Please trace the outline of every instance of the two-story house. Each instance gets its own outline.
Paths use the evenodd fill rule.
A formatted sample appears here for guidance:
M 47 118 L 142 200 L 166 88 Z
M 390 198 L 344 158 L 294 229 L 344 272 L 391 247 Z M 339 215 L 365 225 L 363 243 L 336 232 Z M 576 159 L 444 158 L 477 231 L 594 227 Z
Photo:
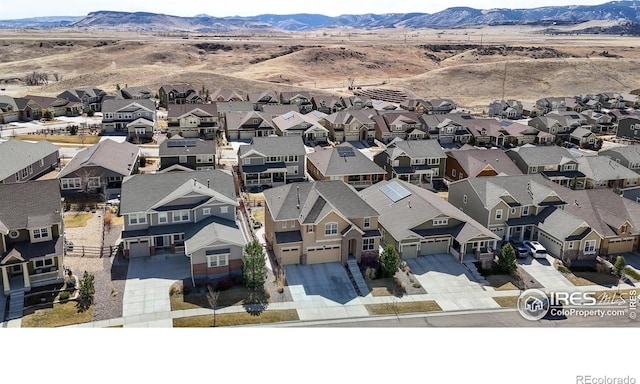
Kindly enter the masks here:
M 69 89 L 56 96 L 59 99 L 69 100 L 71 102 L 79 102 L 83 104 L 83 112 L 87 113 L 88 111 L 100 112 L 102 109 L 102 104 L 107 94 L 106 92 L 98 88 L 90 88 Z
M 314 111 L 306 114 L 295 112 L 288 112 L 282 115 L 273 118 L 272 123 L 275 129 L 276 134 L 280 136 L 296 136 L 304 142 L 319 144 L 327 142 L 329 131 L 318 122 L 327 115 L 317 111 Z
M 630 145 L 632 146 L 625 146 L 612 148 L 605 150 L 600 150 L 598 153 L 599 156 L 607 157 L 620 164 L 636 172 L 636 173 L 640 173 L 640 146 Z
M 342 102 L 346 108 L 351 110 L 368 109 L 373 109 L 372 99 L 366 96 L 360 96 L 356 95 L 354 96 L 341 96 Z
M 178 84 L 169 84 L 161 86 L 158 91 L 159 103 L 161 107 L 167 108 L 171 104 L 202 104 L 204 100 L 196 91 L 194 87 L 187 83 L 180 83 Z
M 103 114 L 102 123 L 102 131 L 108 133 L 122 133 L 127 135 L 130 141 L 145 142 L 152 140 L 156 123 L 156 115 L 155 102 L 149 99 L 125 100 L 113 99 L 103 101 L 102 110 Z
M 451 112 L 456 109 L 456 104 L 452 100 L 448 99 L 429 99 L 428 102 L 430 106 L 428 106 L 428 113 L 433 114 L 447 114 Z
M 83 192 L 99 193 L 103 192 L 108 195 L 119 191 L 123 178 L 137 173 L 139 165 L 140 150 L 138 146 L 127 142 L 117 142 L 110 139 L 106 139 L 89 148 L 79 151 L 65 166 L 56 177 L 59 181 L 63 194 Z
M 419 115 L 423 114 L 428 113 L 432 105 L 427 101 L 422 99 L 418 99 L 412 98 L 413 99 L 408 99 L 400 103 L 399 106 L 401 109 L 409 111 L 414 112 Z
M 508 156 L 524 174 L 534 174 L 539 173 L 551 180 L 564 186 L 579 189 L 585 189 L 586 177 L 578 168 L 578 163 L 568 150 L 562 147 L 552 146 L 542 146 L 524 145 L 505 152 Z
M 275 129 L 272 123 L 272 118 L 268 113 L 257 111 L 230 111 L 225 114 L 226 122 L 226 138 L 229 140 L 250 140 L 254 137 L 263 137 L 270 136 L 275 134 Z
M 6 141 L 0 141 L 0 183 L 5 184 L 33 180 L 55 169 L 59 164 L 59 148 L 55 145 L 45 140 L 34 143 L 18 140 L 10 140 Z
M 455 114 L 448 114 L 446 118 L 436 125 L 437 136 L 438 140 L 442 145 L 455 143 L 464 144 L 470 141 L 470 139 L 473 135 L 468 127 L 467 121 L 473 119 L 473 117 L 469 115 L 462 115 L 467 117 L 456 116 Z
M 305 91 L 299 92 L 280 92 L 280 104 L 294 104 L 298 106 L 300 113 L 305 114 L 310 112 L 313 110 L 313 106 L 312 99 L 310 93 Z
M 245 101 L 243 95 L 236 91 L 231 89 L 217 88 L 210 96 L 211 100 L 216 102 Z
M 385 169 L 386 173 L 386 179 L 399 178 L 414 184 L 427 186 L 432 185 L 434 180 L 442 180 L 445 172 L 445 166 L 447 155 L 441 147 L 437 140 L 418 140 L 416 141 L 396 141 L 388 146 L 385 150 L 375 155 L 373 160 L 376 164 Z
M 309 174 L 316 180 L 342 180 L 357 189 L 361 189 L 372 185 L 384 179 L 386 174 L 385 170 L 379 166 L 348 142 L 346 142 L 334 147 L 324 147 L 316 146 L 314 152 L 307 154 L 307 169 Z
M 553 257 L 564 259 L 587 258 L 596 259 L 602 236 L 584 220 L 571 214 L 562 208 L 568 204 L 554 189 L 554 183 L 540 175 L 523 175 L 519 176 L 487 177 L 464 179 L 450 184 L 448 201 L 506 241 L 513 240 L 517 241 L 538 240 Z
M 618 163 L 611 159 L 604 156 L 584 156 L 577 159 L 578 166 L 578 170 L 586 176 L 586 189 L 603 188 L 610 188 L 618 193 L 620 189 L 634 187 L 640 185 L 640 175 L 634 171 Z
M 214 138 L 219 125 L 217 106 L 214 102 L 214 104 L 171 104 L 168 106 L 167 119 L 168 132 L 171 136 L 175 135 L 179 135 L 186 138 L 202 138 L 210 140 Z
M 0 95 L 0 124 L 6 124 L 20 120 L 20 112 L 15 99 L 9 96 L 4 95 Z
M 266 205 L 265 220 L 265 237 L 268 246 L 273 252 L 280 265 L 297 264 L 312 264 L 332 262 L 347 263 L 348 258 L 353 257 L 359 262 L 363 256 L 378 257 L 381 234 L 378 229 L 378 212 L 363 200 L 354 189 L 342 181 L 315 181 L 317 182 L 290 184 L 264 191 Z
M 262 107 L 266 105 L 279 105 L 279 100 L 276 92 L 272 90 L 267 91 L 257 92 L 251 92 L 247 93 L 246 100 L 253 103 L 254 107 L 254 110 L 258 111 L 262 110 Z
M 614 117 L 610 114 L 598 111 L 591 110 L 587 110 L 581 114 L 586 117 L 587 124 L 592 132 L 597 133 L 606 134 L 613 131 L 616 126 L 614 123 Z
M 485 177 L 502 175 L 519 175 L 523 173 L 520 170 L 502 150 L 498 149 L 463 149 L 447 151 L 445 179 L 451 182 L 471 177 Z
M 417 139 L 424 139 L 428 137 L 426 130 L 423 126 L 417 114 L 413 112 L 406 111 L 404 112 L 389 112 L 376 116 L 372 117 L 375 124 L 375 138 L 384 143 L 388 143 L 397 137 L 403 140 L 409 139 L 412 134 Z
M 161 254 L 184 255 L 189 259 L 191 266 L 191 278 L 196 279 L 211 279 L 241 273 L 243 250 L 248 238 L 239 225 L 236 211 L 238 205 L 232 176 L 220 170 L 210 171 L 176 172 L 137 175 L 124 179 L 122 186 L 120 212 L 124 218 L 124 228 L 122 234 L 125 258 L 156 256 Z
M 210 170 L 215 169 L 215 158 L 216 146 L 215 141 L 198 139 L 186 139 L 178 135 L 175 135 L 170 138 L 162 142 L 159 146 L 160 166 L 159 171 L 166 172 L 181 170 L 185 171 L 200 170 Z
M 596 145 L 598 137 L 589 129 L 583 127 L 579 127 L 572 130 L 570 134 L 570 142 L 575 144 L 582 148 L 586 148 L 593 149 Z
M 512 99 L 507 100 L 495 100 L 489 105 L 488 112 L 489 117 L 499 117 L 509 119 L 518 119 L 522 118 L 523 112 L 523 105 L 520 101 Z
M 314 95 L 312 98 L 312 107 L 313 109 L 326 114 L 329 115 L 345 109 L 345 106 L 340 98 L 336 96 Z
M 390 181 L 383 181 L 359 192 L 362 199 L 380 213 L 379 224 L 383 245 L 391 244 L 397 249 L 403 259 L 440 254 L 450 254 L 460 261 L 492 261 L 500 238 L 479 223 L 432 192 L 403 181 L 395 179 Z
M 240 146 L 238 150 L 238 170 L 239 176 L 244 186 L 276 186 L 291 182 L 305 180 L 306 150 L 299 138 L 294 137 L 254 137 L 249 145 Z
M 640 117 L 634 115 L 622 118 L 618 122 L 618 126 L 616 134 L 616 138 L 630 140 L 636 142 L 640 142 Z
M 57 180 L 47 180 L 8 184 L 0 184 L 0 200 L 2 204 L 0 211 L 0 274 L 4 295 L 17 295 L 34 287 L 62 282 L 64 275 L 63 265 L 64 261 L 63 217 L 60 190 Z
M 334 141 L 342 142 L 347 141 L 354 141 L 373 140 L 375 133 L 375 122 L 372 118 L 378 114 L 373 109 L 349 109 L 330 114 L 320 120 L 319 123 L 329 130 L 329 137 Z

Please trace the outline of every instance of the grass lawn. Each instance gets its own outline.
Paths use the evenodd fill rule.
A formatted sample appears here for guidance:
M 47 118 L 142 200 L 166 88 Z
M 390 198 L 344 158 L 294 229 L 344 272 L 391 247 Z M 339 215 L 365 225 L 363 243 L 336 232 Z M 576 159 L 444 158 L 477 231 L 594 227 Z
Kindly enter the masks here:
M 267 310 L 258 315 L 253 315 L 246 312 L 226 314 L 216 314 L 216 326 L 228 326 L 250 324 L 271 323 L 285 321 L 290 321 L 299 320 L 296 310 L 291 309 L 287 310 Z M 203 315 L 190 317 L 173 319 L 173 327 L 211 327 L 213 324 L 213 315 Z
M 66 213 L 64 216 L 64 224 L 66 228 L 73 228 L 82 227 L 86 226 L 87 221 L 93 217 L 93 214 L 89 213 Z
M 47 135 L 46 137 L 43 135 L 17 135 L 14 139 L 36 141 L 47 140 L 51 142 L 63 143 L 74 144 L 81 144 L 83 143 L 86 145 L 95 144 L 99 142 L 102 136 L 94 135 L 84 135 L 84 142 L 80 138 L 82 136 L 74 135 Z
M 518 290 L 517 282 L 516 278 L 510 275 L 504 274 L 499 275 L 489 275 L 484 277 L 489 283 L 496 291 L 509 290 Z
M 618 279 L 615 275 L 607 273 L 595 272 L 580 272 L 576 271 L 569 274 L 565 274 L 565 276 L 572 284 L 576 286 L 595 285 L 612 286 L 617 284 Z
M 265 208 L 263 207 L 257 207 L 253 209 L 252 208 L 252 213 L 251 215 L 254 220 L 257 221 L 264 223 L 265 221 Z
M 206 293 L 193 293 L 185 295 L 181 293 L 175 293 L 170 296 L 171 311 L 198 308 L 209 308 L 209 304 Z M 232 288 L 224 291 L 221 291 L 217 301 L 217 307 L 239 306 L 244 304 L 244 300 L 248 298 L 249 294 L 249 290 L 243 286 L 236 286 Z
M 520 296 L 505 296 L 501 297 L 493 297 L 493 300 L 497 302 L 501 307 L 511 307 L 515 308 L 517 305 L 518 297 Z
M 90 322 L 92 317 L 92 307 L 82 313 L 78 313 L 78 309 L 76 307 L 76 302 L 70 300 L 70 302 L 58 304 L 53 304 L 53 307 L 36 310 L 35 312 L 27 315 L 22 318 L 21 326 L 33 328 L 38 327 L 45 328 L 58 327 L 68 325 L 84 323 Z
M 640 280 L 640 274 L 635 270 L 631 267 L 627 266 L 624 270 L 627 275 L 633 279 L 637 281 Z
M 414 302 L 400 302 L 376 304 L 367 304 L 365 307 L 370 315 L 378 315 L 402 313 L 429 312 L 438 311 L 442 311 L 441 307 L 434 301 L 416 301 Z

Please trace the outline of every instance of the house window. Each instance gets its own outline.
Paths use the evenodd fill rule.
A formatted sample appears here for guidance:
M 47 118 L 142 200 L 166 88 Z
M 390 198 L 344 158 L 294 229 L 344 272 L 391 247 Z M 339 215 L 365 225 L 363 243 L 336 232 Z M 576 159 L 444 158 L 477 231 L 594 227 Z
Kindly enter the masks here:
M 587 254 L 591 254 L 595 253 L 595 250 L 596 240 L 587 240 L 585 243 L 584 249 L 584 253 Z
M 181 155 L 180 157 L 179 155 L 179 163 L 187 163 L 187 156 L 185 156 Z
M 496 210 L 496 212 L 495 219 L 497 220 L 501 220 L 503 216 L 503 210 L 501 209 L 500 209 Z
M 511 215 L 515 215 L 516 213 L 516 208 L 511 208 L 510 211 Z
M 183 210 L 179 211 L 174 211 L 173 214 L 173 222 L 186 222 L 190 220 L 190 211 L 188 210 Z
M 440 163 L 440 158 L 428 158 L 427 161 L 427 165 L 439 165 Z
M 336 235 L 338 232 L 338 224 L 334 222 L 330 223 L 325 224 L 325 236 L 329 236 Z
M 134 131 L 136 135 L 144 135 L 146 133 L 146 129 L 144 128 L 134 128 Z
M 285 229 L 287 228 L 287 222 L 286 220 L 282 222 L 282 228 Z
M 220 267 L 229 265 L 228 264 L 228 260 L 229 254 L 221 254 L 217 255 L 208 255 L 207 258 L 207 263 L 209 268 Z
M 220 213 L 223 214 L 227 214 L 228 212 L 228 206 L 221 206 L 220 209 Z
M 454 177 L 456 177 L 456 173 L 457 173 L 456 169 L 452 169 L 452 177 L 456 178 Z
M 446 218 L 442 218 L 444 219 L 433 219 L 433 225 L 436 226 L 441 226 L 449 224 L 448 223 L 448 219 Z
M 370 217 L 365 217 L 364 220 L 364 228 L 370 228 Z
M 41 268 L 46 267 L 53 266 L 54 263 L 52 258 L 44 258 L 46 259 L 35 260 L 34 263 L 34 267 L 37 268 Z
M 100 186 L 100 177 L 90 177 L 87 184 L 88 188 L 99 188 Z
M 307 233 L 313 233 L 314 231 L 314 225 L 307 225 Z
M 468 198 L 467 200 L 467 196 L 465 193 L 463 196 L 463 203 L 466 204 L 467 204 Z
M 521 209 L 521 214 L 522 216 L 526 216 L 529 215 L 529 206 L 522 206 Z
M 297 156 L 289 155 L 291 156 L 286 156 L 285 159 L 286 162 L 297 162 L 298 160 L 298 156 Z
M 61 179 L 61 186 L 63 190 L 70 189 L 80 189 L 81 185 L 80 178 L 65 178 Z
M 33 229 L 33 238 L 36 239 L 42 239 L 49 238 L 49 229 L 47 228 L 40 228 L 36 229 Z
M 43 167 L 44 165 L 44 159 L 40 159 L 40 167 Z
M 576 169 L 576 164 L 565 164 L 564 169 L 566 171 L 572 171 Z
M 574 242 L 572 241 L 568 243 L 568 249 L 573 249 L 574 247 Z
M 147 222 L 146 214 L 144 213 L 133 213 L 129 215 L 129 224 L 131 225 L 142 224 L 146 224 Z
M 411 161 L 411 165 L 421 165 L 425 164 L 425 159 L 423 158 L 412 158 Z
M 206 154 L 202 155 L 197 155 L 196 158 L 196 163 L 212 163 L 213 161 L 213 155 L 211 154 Z
M 211 213 L 211 208 L 203 208 L 203 215 L 210 215 Z
M 363 246 L 362 250 L 365 251 L 371 251 L 375 249 L 375 239 L 373 238 L 364 238 L 363 241 Z
M 162 212 L 158 213 L 158 222 L 161 223 L 167 223 L 168 221 L 168 216 L 166 212 Z
M 182 233 L 178 234 L 174 234 L 173 237 L 173 241 L 176 246 L 183 246 L 184 244 L 184 234 Z

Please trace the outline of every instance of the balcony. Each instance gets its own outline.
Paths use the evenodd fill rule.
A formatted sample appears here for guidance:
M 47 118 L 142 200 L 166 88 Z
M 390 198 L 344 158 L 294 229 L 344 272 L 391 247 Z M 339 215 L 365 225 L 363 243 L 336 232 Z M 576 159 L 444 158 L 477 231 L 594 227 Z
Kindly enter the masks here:
M 30 279 L 31 286 L 38 286 L 50 284 L 54 281 L 62 278 L 59 270 L 54 270 L 54 271 L 38 273 L 29 276 L 29 281 Z M 37 272 L 40 269 L 36 269 Z

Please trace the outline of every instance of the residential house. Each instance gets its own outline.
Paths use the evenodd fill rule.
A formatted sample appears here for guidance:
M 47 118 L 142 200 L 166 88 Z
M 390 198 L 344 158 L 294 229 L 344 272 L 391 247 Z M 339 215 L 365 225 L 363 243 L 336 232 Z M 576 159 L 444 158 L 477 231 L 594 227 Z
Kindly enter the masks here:
M 225 114 L 226 120 L 226 136 L 227 140 L 249 140 L 255 137 L 263 137 L 270 136 L 275 134 L 275 129 L 272 123 L 272 117 L 264 112 L 256 111 L 250 111 L 246 112 L 238 111 L 230 111 Z
M 0 213 L 0 267 L 1 281 L 4 295 L 20 295 L 20 291 L 30 291 L 32 287 L 61 283 L 64 277 L 64 242 L 63 215 L 59 185 L 56 180 L 46 180 L 9 184 L 0 184 L 0 199 L 2 206 Z
M 372 99 L 371 102 L 371 108 L 375 110 L 380 114 L 393 111 L 398 109 L 398 107 L 394 104 L 393 103 L 382 100 Z
M 82 192 L 92 192 L 107 194 L 119 192 L 123 178 L 137 173 L 139 164 L 140 150 L 138 146 L 127 142 L 117 142 L 113 140 L 106 139 L 89 148 L 79 151 L 67 164 L 56 177 L 59 181 L 63 194 Z
M 636 172 L 636 173 L 640 173 L 640 146 L 630 145 L 632 146 L 625 146 L 612 148 L 605 150 L 600 150 L 598 153 L 599 156 L 603 156 L 607 157 L 624 166 Z
M 247 237 L 238 221 L 237 212 L 238 204 L 232 176 L 220 170 L 210 171 L 176 172 L 135 175 L 124 180 L 122 186 L 120 212 L 124 218 L 124 228 L 122 234 L 125 258 L 156 256 L 161 254 L 170 255 L 184 255 L 190 261 L 191 279 L 211 279 L 241 273 L 243 250 L 248 241 Z
M 620 192 L 620 196 L 630 200 L 637 203 L 640 203 L 640 186 L 636 187 L 621 189 Z
M 507 140 L 507 144 L 511 147 L 537 143 L 538 142 L 542 144 L 549 142 L 553 142 L 555 136 L 547 134 L 544 132 L 539 131 L 533 127 L 521 123 L 502 120 L 501 123 L 506 133 L 504 135 Z M 547 137 L 542 137 L 544 133 Z
M 159 171 L 163 172 L 178 170 L 210 170 L 215 169 L 215 159 L 216 145 L 215 141 L 198 139 L 186 139 L 178 135 L 175 135 L 170 138 L 162 142 L 159 146 L 160 166 Z
M 82 102 L 59 98 L 32 95 L 28 95 L 24 98 L 31 100 L 42 108 L 41 116 L 44 117 L 46 112 L 50 113 L 52 117 L 67 116 L 77 116 L 83 113 L 83 106 Z
M 488 117 L 497 117 L 509 119 L 521 119 L 523 115 L 523 105 L 520 101 L 512 99 L 507 100 L 495 100 L 489 105 L 488 112 Z
M 202 138 L 210 140 L 214 138 L 218 129 L 219 125 L 217 105 L 215 104 L 171 104 L 168 106 L 167 119 L 167 131 L 171 136 L 175 135 L 179 135 L 185 138 Z
M 298 106 L 300 113 L 305 114 L 311 112 L 313 109 L 313 105 L 310 93 L 304 91 L 300 92 L 280 92 L 280 104 L 294 104 Z
M 0 95 L 0 124 L 7 124 L 13 122 L 19 121 L 20 117 L 19 109 L 15 101 L 12 97 L 4 95 Z
M 395 179 L 381 182 L 359 192 L 360 197 L 379 213 L 379 225 L 383 244 L 392 245 L 397 249 L 403 259 L 440 254 L 450 254 L 460 261 L 483 261 L 490 264 L 493 259 L 501 238 L 467 215 L 432 192 L 403 181 Z
M 593 149 L 596 145 L 598 139 L 596 135 L 590 129 L 579 127 L 573 130 L 570 134 L 570 142 L 575 144 L 582 148 L 588 148 Z
M 345 110 L 328 115 L 320 120 L 319 123 L 329 130 L 329 137 L 334 141 L 340 142 L 349 141 L 356 141 L 373 140 L 375 133 L 375 122 L 373 118 L 376 114 L 375 110 L 359 109 Z
M 616 193 L 607 189 L 579 190 L 572 190 L 557 186 L 552 186 L 563 200 L 569 202 L 563 210 L 583 220 L 602 237 L 598 251 L 600 255 L 616 256 L 626 252 L 635 252 L 639 250 L 640 230 L 640 204 L 628 199 L 622 198 Z M 569 245 L 568 249 L 576 249 L 576 247 Z
M 342 102 L 347 109 L 354 110 L 373 108 L 372 100 L 368 97 L 364 96 L 350 96 L 346 97 L 341 95 Z
M 40 120 L 42 117 L 42 107 L 34 101 L 30 99 L 26 98 L 14 98 L 14 100 L 19 112 L 19 118 L 21 121 L 25 121 Z
M 143 141 L 147 142 L 153 140 L 154 131 L 156 124 L 156 116 L 155 101 L 148 99 L 125 100 L 115 99 L 105 100 L 102 106 L 102 111 L 103 115 L 102 122 L 102 130 L 106 133 L 121 133 L 126 134 L 129 140 L 139 142 Z
M 464 150 L 455 150 L 447 151 L 446 168 L 444 178 L 450 182 L 471 177 L 482 177 L 512 175 L 522 175 L 521 171 L 503 151 L 499 149 L 472 149 Z
M 394 139 L 397 138 L 404 140 L 408 139 L 410 135 L 420 139 L 428 137 L 426 130 L 423 126 L 417 114 L 410 112 L 388 112 L 381 115 L 371 117 L 375 124 L 375 138 L 384 143 L 388 143 Z
M 610 109 L 617 109 L 624 108 L 625 106 L 622 95 L 616 92 L 608 92 L 606 93 L 600 93 L 595 96 L 601 104 L 603 108 Z
M 602 156 L 584 156 L 577 159 L 578 166 L 578 170 L 586 176 L 586 188 L 611 188 L 617 192 L 622 188 L 634 187 L 640 184 L 640 175 L 632 170 L 620 164 L 609 158 Z
M 312 103 L 313 109 L 326 114 L 329 115 L 345 109 L 345 106 L 340 98 L 336 96 L 318 95 L 314 95 L 312 98 Z
M 610 114 L 592 110 L 586 110 L 581 114 L 586 117 L 587 124 L 594 133 L 606 134 L 613 131 L 616 127 L 616 124 L 614 124 L 614 117 Z
M 629 140 L 635 142 L 640 141 L 640 117 L 636 116 L 631 117 L 621 118 L 618 122 L 618 126 L 616 136 L 617 138 Z
M 272 122 L 277 135 L 282 136 L 296 136 L 301 138 L 305 143 L 310 142 L 317 144 L 327 142 L 329 131 L 318 122 L 323 118 L 327 116 L 319 111 L 315 111 L 306 114 L 291 112 L 273 118 Z
M 241 94 L 234 90 L 218 88 L 210 96 L 211 100 L 215 102 L 228 102 L 232 101 L 236 102 L 241 101 L 245 101 L 243 96 Z
M 362 257 L 378 257 L 381 233 L 378 229 L 378 212 L 363 200 L 354 189 L 342 181 L 316 181 L 308 183 L 289 184 L 265 191 L 265 238 L 267 245 L 273 252 L 280 265 L 337 262 L 346 263 L 351 256 L 360 262 Z
M 448 201 L 506 241 L 513 240 L 517 241 L 538 240 L 552 256 L 565 260 L 578 258 L 596 259 L 602 236 L 584 220 L 571 214 L 562 208 L 568 204 L 553 188 L 560 188 L 540 175 L 523 175 L 521 176 L 485 177 L 464 179 L 450 184 Z
M 637 95 L 629 93 L 624 93 L 620 94 L 622 98 L 622 102 L 623 102 L 625 107 L 630 108 L 637 108 L 640 104 L 640 97 Z
M 248 101 L 219 101 L 214 103 L 217 107 L 218 119 L 218 123 L 221 129 L 226 132 L 227 130 L 226 115 L 230 112 L 250 112 L 255 111 L 254 104 Z
M 59 148 L 55 145 L 45 140 L 33 143 L 14 139 L 6 141 L 0 141 L 0 184 L 6 184 L 34 180 L 45 174 L 54 170 L 59 164 Z
M 119 91 L 120 96 L 124 99 L 133 100 L 148 99 L 152 99 L 154 96 L 152 91 L 148 87 L 142 86 L 136 86 L 132 87 L 125 87 Z
M 102 111 L 102 104 L 107 94 L 106 92 L 98 88 L 82 88 L 66 90 L 57 96 L 58 99 L 63 99 L 68 100 L 71 102 L 80 102 L 83 106 L 83 112 L 87 113 L 90 111 L 98 112 Z
M 374 162 L 385 170 L 387 174 L 386 179 L 399 178 L 414 184 L 429 186 L 433 186 L 433 180 L 442 180 L 445 172 L 445 166 L 447 155 L 436 140 L 421 140 L 417 141 L 397 141 L 387 146 L 385 150 L 379 153 L 374 156 Z
M 307 154 L 307 169 L 310 175 L 316 180 L 341 180 L 357 189 L 365 188 L 384 179 L 386 174 L 385 170 L 379 166 L 348 142 L 346 142 L 334 147 L 324 147 L 316 146 L 314 152 Z
M 542 98 L 537 100 L 535 104 L 537 108 L 541 111 L 541 114 L 546 114 L 552 111 L 567 111 L 566 102 L 566 98 L 562 97 L 549 97 L 547 98 Z
M 503 146 L 508 140 L 508 134 L 499 120 L 491 118 L 485 119 L 470 119 L 466 121 L 467 126 L 473 137 L 473 141 L 475 146 L 489 147 L 495 145 Z
M 400 108 L 420 115 L 428 113 L 432 109 L 432 105 L 428 101 L 421 99 L 408 99 L 399 104 Z
M 446 118 L 435 127 L 438 132 L 438 140 L 442 145 L 455 143 L 462 144 L 469 142 L 472 135 L 471 131 L 468 126 L 473 117 L 470 115 L 464 115 L 448 114 Z
M 258 111 L 262 110 L 262 107 L 268 105 L 278 105 L 279 101 L 278 97 L 275 91 L 271 90 L 266 91 L 258 92 L 253 92 L 247 93 L 246 100 L 252 102 L 254 106 L 254 110 Z
M 169 108 L 169 104 L 200 104 L 204 103 L 204 99 L 196 91 L 191 84 L 185 83 L 178 84 L 168 84 L 161 86 L 158 92 L 158 97 L 160 100 L 160 107 Z
M 540 173 L 545 177 L 563 186 L 581 189 L 585 188 L 586 177 L 579 169 L 577 161 L 568 150 L 562 147 L 552 146 L 541 146 L 526 145 L 506 151 L 506 153 L 524 174 L 533 174 Z
M 249 145 L 241 145 L 238 150 L 238 174 L 244 186 L 275 186 L 295 181 L 305 180 L 306 150 L 300 138 L 293 136 L 284 137 L 254 137 Z
M 456 109 L 456 104 L 452 101 L 448 99 L 431 99 L 427 101 L 430 105 L 429 109 L 429 113 L 434 114 L 447 114 L 451 112 Z

